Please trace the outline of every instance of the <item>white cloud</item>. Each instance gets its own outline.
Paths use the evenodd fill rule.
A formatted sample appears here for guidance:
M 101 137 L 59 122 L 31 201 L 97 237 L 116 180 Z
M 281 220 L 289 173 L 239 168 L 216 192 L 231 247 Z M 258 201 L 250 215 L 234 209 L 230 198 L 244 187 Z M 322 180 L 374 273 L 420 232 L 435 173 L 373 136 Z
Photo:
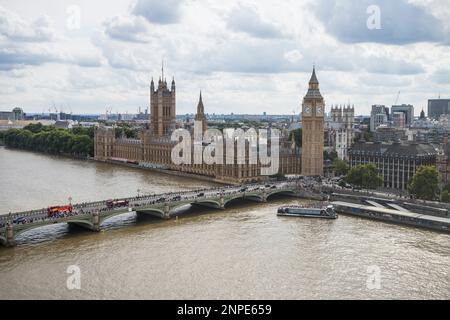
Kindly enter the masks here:
M 67 30 L 63 6 L 56 8 L 44 0 L 41 10 L 33 3 L 33 11 L 25 0 L 17 0 L 0 11 L 0 85 L 2 89 L 0 105 L 22 105 L 27 112 L 40 111 L 43 106 L 54 100 L 56 104 L 71 105 L 74 112 L 103 112 L 106 106 L 113 106 L 117 112 L 133 111 L 148 104 L 148 84 L 151 76 L 157 79 L 160 75 L 161 60 L 165 60 L 165 72 L 168 77 L 174 75 L 177 85 L 177 109 L 180 114 L 195 112 L 199 89 L 203 89 L 206 112 L 285 113 L 300 112 L 299 102 L 306 89 L 313 63 L 315 62 L 323 96 L 328 104 L 353 102 L 357 108 L 357 113 L 367 113 L 372 103 L 392 104 L 398 91 L 402 92 L 401 101 L 421 107 L 432 96 L 450 91 L 448 72 L 441 66 L 450 65 L 450 46 L 442 45 L 446 39 L 433 40 L 431 35 L 419 33 L 413 36 L 426 42 L 410 41 L 409 30 L 399 29 L 396 38 L 389 31 L 381 38 L 363 38 L 355 29 L 347 34 L 352 37 L 349 41 L 341 37 L 345 19 L 359 21 L 354 15 L 361 5 L 353 4 L 349 13 L 323 4 L 317 9 L 331 15 L 332 20 L 323 22 L 308 10 L 317 0 L 283 0 L 280 4 L 267 0 L 234 0 L 219 2 L 214 0 L 154 1 L 131 0 L 127 3 L 99 0 L 94 3 L 85 2 L 82 6 L 81 29 L 77 31 Z M 424 30 L 431 30 L 441 23 L 443 34 L 448 34 L 445 0 L 408 0 L 408 6 L 413 3 L 415 13 L 419 12 L 432 22 Z M 407 21 L 408 16 L 385 12 L 383 17 Z M 400 5 L 391 4 L 382 10 L 387 11 Z M 342 0 L 341 4 L 352 4 L 347 0 Z M 419 20 L 413 30 L 422 24 Z M 40 18 L 44 12 L 48 17 Z
M 133 14 L 141 16 L 148 20 L 150 22 L 160 24 L 166 24 L 175 23 L 179 21 L 180 17 L 180 12 L 181 0 L 138 0 L 132 11 Z
M 231 10 L 228 18 L 227 25 L 231 30 L 246 33 L 251 36 L 259 38 L 280 38 L 283 36 L 280 30 L 273 24 L 267 21 L 263 20 L 259 13 L 254 8 L 240 4 Z
M 50 19 L 46 16 L 41 16 L 30 22 L 23 19 L 12 11 L 0 6 L 0 35 L 7 39 L 14 41 L 36 42 L 45 41 L 54 41 L 57 35 L 51 27 Z
M 106 34 L 113 39 L 124 41 L 135 42 L 148 42 L 149 38 L 148 34 L 149 30 L 146 20 L 142 17 L 138 16 L 126 15 L 116 16 L 104 22 L 105 30 Z

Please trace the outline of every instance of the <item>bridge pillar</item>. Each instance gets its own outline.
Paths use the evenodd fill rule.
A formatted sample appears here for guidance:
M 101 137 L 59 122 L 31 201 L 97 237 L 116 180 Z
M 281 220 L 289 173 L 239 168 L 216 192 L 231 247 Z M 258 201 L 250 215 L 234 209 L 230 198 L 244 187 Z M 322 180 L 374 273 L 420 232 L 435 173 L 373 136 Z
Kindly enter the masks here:
M 221 194 L 219 200 L 220 208 L 223 209 L 225 208 L 225 203 L 223 194 Z
M 16 245 L 16 242 L 14 238 L 14 234 L 13 223 L 12 224 L 9 220 L 6 227 L 6 241 L 5 245 L 8 247 L 11 247 Z
M 92 214 L 92 226 L 93 231 L 100 231 L 100 219 L 98 211 L 94 211 Z
M 170 219 L 170 208 L 169 203 L 166 202 L 164 205 L 164 210 L 163 208 L 164 214 L 163 218 L 166 219 Z
M 262 202 L 267 202 L 267 193 L 265 189 L 262 194 Z

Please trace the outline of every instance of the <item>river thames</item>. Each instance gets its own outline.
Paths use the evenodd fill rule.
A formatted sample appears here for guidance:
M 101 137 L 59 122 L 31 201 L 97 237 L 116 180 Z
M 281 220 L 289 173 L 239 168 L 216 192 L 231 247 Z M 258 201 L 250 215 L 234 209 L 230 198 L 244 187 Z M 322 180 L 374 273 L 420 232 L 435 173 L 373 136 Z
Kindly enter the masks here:
M 212 299 L 371 299 L 376 298 L 399 299 L 450 299 L 450 236 L 430 231 L 343 216 L 336 220 L 314 220 L 276 217 L 276 208 L 283 204 L 297 204 L 299 199 L 279 198 L 264 204 L 240 202 L 223 211 L 204 209 L 191 209 L 177 220 L 162 221 L 154 218 L 142 218 L 130 213 L 106 221 L 101 232 L 97 233 L 70 228 L 63 223 L 32 230 L 18 237 L 18 246 L 11 248 L 0 247 L 0 299 Z M 10 150 L 0 147 L 0 212 L 35 209 L 68 202 L 70 196 L 73 203 L 137 195 L 138 189 L 142 193 L 158 193 L 214 187 L 213 183 L 108 164 L 76 160 L 22 151 Z M 77 266 L 81 272 L 80 289 L 69 290 L 67 284 L 69 266 Z

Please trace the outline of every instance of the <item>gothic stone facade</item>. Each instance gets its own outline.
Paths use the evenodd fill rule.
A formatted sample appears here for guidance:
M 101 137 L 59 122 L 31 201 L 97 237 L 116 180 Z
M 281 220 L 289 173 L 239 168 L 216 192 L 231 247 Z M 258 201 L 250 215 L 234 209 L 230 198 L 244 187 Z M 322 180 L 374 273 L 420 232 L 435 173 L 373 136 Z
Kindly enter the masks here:
M 207 164 L 190 164 L 176 165 L 172 163 L 171 152 L 177 142 L 171 141 L 170 136 L 176 126 L 175 117 L 176 113 L 175 90 L 175 80 L 172 83 L 170 91 L 165 80 L 159 79 L 158 87 L 155 91 L 153 79 L 150 88 L 150 102 L 151 106 L 150 129 L 141 131 L 139 139 L 116 138 L 113 127 L 98 127 L 95 132 L 94 147 L 95 159 L 103 161 L 115 161 L 135 163 L 145 167 L 171 170 L 204 176 L 214 180 L 229 183 L 241 183 L 252 182 L 266 179 L 266 176 L 261 176 L 261 164 L 249 164 L 248 153 L 244 164 Z M 280 144 L 280 173 L 287 174 L 301 174 L 300 154 L 283 135 Z M 203 123 L 203 131 L 207 129 L 207 123 L 201 93 L 195 119 Z M 226 153 L 224 149 L 224 158 Z
M 315 69 L 313 69 L 313 73 L 309 82 L 309 89 L 303 100 L 302 111 L 302 126 L 303 130 L 302 139 L 302 154 L 301 159 L 302 165 L 302 175 L 309 176 L 322 176 L 324 172 L 323 165 L 324 135 L 324 110 L 325 106 L 324 101 L 319 89 L 319 83 L 316 76 Z

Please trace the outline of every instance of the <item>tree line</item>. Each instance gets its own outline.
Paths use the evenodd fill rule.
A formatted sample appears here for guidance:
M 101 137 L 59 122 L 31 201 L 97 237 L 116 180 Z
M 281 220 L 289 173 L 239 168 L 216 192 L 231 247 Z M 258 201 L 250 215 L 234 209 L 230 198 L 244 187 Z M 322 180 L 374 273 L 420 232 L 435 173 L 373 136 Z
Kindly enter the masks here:
M 3 134 L 4 143 L 8 147 L 55 154 L 66 154 L 81 157 L 94 156 L 94 128 L 76 127 L 72 129 L 66 129 L 56 128 L 52 126 L 45 126 L 40 123 L 35 124 L 30 124 L 21 129 L 10 129 Z

